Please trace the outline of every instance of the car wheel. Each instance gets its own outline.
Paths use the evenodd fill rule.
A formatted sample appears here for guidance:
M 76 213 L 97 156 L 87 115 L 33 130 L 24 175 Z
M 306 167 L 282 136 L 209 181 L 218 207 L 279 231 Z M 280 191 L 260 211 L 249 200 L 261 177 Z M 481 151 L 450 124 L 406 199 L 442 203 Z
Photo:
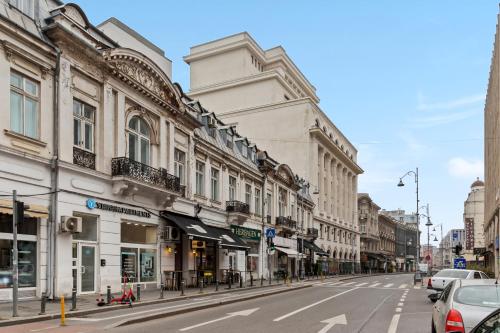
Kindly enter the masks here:
M 433 320 L 431 322 L 431 331 L 432 333 L 436 333 L 436 330 Z

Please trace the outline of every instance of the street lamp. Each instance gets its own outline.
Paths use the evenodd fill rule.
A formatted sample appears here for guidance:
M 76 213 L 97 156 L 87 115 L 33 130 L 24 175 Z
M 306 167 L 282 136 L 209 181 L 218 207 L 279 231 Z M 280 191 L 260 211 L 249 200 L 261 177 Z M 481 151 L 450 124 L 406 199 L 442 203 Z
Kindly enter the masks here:
M 430 249 L 430 226 L 432 226 L 433 225 L 430 219 L 429 212 L 429 206 L 427 203 L 427 214 L 420 214 L 427 218 L 427 222 L 426 222 L 425 226 L 427 226 L 427 237 L 428 242 L 427 243 L 428 247 L 427 248 L 428 256 L 430 257 L 429 253 Z M 429 261 L 427 261 L 428 267 L 429 265 Z
M 403 187 L 406 185 L 402 182 L 404 178 L 409 175 L 413 175 L 414 176 L 414 180 L 416 184 L 416 210 L 417 234 L 417 241 L 416 245 L 417 247 L 417 251 L 416 262 L 419 263 L 420 251 L 420 243 L 419 222 L 419 181 L 418 168 L 417 166 L 416 171 L 411 170 L 409 171 L 401 177 L 399 183 L 396 185 L 399 187 Z

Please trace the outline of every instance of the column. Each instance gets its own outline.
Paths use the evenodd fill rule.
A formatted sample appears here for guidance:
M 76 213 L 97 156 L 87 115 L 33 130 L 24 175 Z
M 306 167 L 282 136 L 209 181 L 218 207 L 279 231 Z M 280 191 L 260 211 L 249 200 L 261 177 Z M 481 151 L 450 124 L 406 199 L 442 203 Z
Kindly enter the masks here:
M 169 121 L 168 136 L 168 172 L 172 174 L 174 174 L 174 159 L 175 139 L 175 127 L 174 123 L 170 122 Z
M 329 154 L 325 154 L 324 165 L 324 177 L 323 181 L 324 187 L 324 194 L 323 203 L 327 203 L 324 207 L 325 213 L 326 215 L 330 215 L 330 200 L 329 202 L 330 187 L 329 183 L 330 183 L 329 169 L 330 161 L 330 156 Z
M 342 187 L 343 207 L 343 214 L 342 214 L 344 222 L 347 220 L 347 194 L 348 190 L 347 187 L 347 172 L 345 167 L 342 167 Z
M 354 223 L 353 222 L 352 218 L 353 214 L 352 207 L 352 175 L 349 171 L 347 174 L 348 190 L 348 206 L 348 215 L 347 219 L 350 224 Z
M 332 217 L 335 217 L 336 215 L 337 204 L 336 201 L 337 194 L 336 193 L 336 182 L 337 184 L 336 175 L 336 160 L 332 159 L 332 162 L 330 168 L 331 177 L 332 185 L 331 184 L 332 189 L 331 196 L 330 196 L 332 204 Z
M 323 209 L 324 189 L 324 153 L 323 149 L 319 149 L 318 156 L 319 154 L 319 168 L 318 189 L 319 194 L 318 197 L 318 209 L 320 213 L 324 211 Z
M 117 92 L 117 96 L 116 117 L 115 115 L 116 123 L 116 138 L 115 136 L 116 144 L 116 157 L 123 157 L 127 155 L 126 150 L 125 121 L 126 123 L 125 114 L 125 97 L 123 93 L 119 91 Z
M 335 172 L 336 192 L 336 215 L 338 220 L 340 219 L 341 213 L 341 183 L 339 167 L 340 165 L 338 162 L 335 166 Z

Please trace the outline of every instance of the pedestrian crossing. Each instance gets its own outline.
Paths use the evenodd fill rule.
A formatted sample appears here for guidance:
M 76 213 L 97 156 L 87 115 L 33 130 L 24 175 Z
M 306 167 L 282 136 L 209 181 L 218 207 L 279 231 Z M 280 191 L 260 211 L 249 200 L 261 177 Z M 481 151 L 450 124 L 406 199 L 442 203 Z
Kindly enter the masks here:
M 376 281 L 364 282 L 356 283 L 358 282 L 345 282 L 339 281 L 337 282 L 325 282 L 317 284 L 315 286 L 334 287 L 346 287 L 367 288 L 371 288 L 404 289 L 406 290 L 411 289 L 421 289 L 420 285 L 411 286 L 413 285 L 405 284 L 395 285 L 394 283 L 390 283 L 384 284 L 380 282 Z

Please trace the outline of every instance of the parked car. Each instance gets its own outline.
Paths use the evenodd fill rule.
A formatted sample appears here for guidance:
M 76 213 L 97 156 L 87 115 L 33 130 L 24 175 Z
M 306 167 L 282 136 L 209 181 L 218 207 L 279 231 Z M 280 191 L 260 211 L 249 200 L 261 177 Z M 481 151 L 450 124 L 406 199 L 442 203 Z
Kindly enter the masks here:
M 492 279 L 476 279 L 468 280 L 456 279 L 447 284 L 443 291 L 439 293 L 439 298 L 433 306 L 432 320 L 431 327 L 433 333 L 470 333 L 475 326 L 484 318 L 500 307 L 500 286 Z
M 470 333 L 500 333 L 500 308 L 489 315 L 484 319 L 473 329 L 472 329 Z
M 490 279 L 484 272 L 473 270 L 451 269 L 443 269 L 437 273 L 433 276 L 429 278 L 427 286 L 428 291 L 431 295 L 436 293 L 442 290 L 452 281 L 458 279 Z M 430 297 L 432 301 L 432 297 L 428 296 Z

